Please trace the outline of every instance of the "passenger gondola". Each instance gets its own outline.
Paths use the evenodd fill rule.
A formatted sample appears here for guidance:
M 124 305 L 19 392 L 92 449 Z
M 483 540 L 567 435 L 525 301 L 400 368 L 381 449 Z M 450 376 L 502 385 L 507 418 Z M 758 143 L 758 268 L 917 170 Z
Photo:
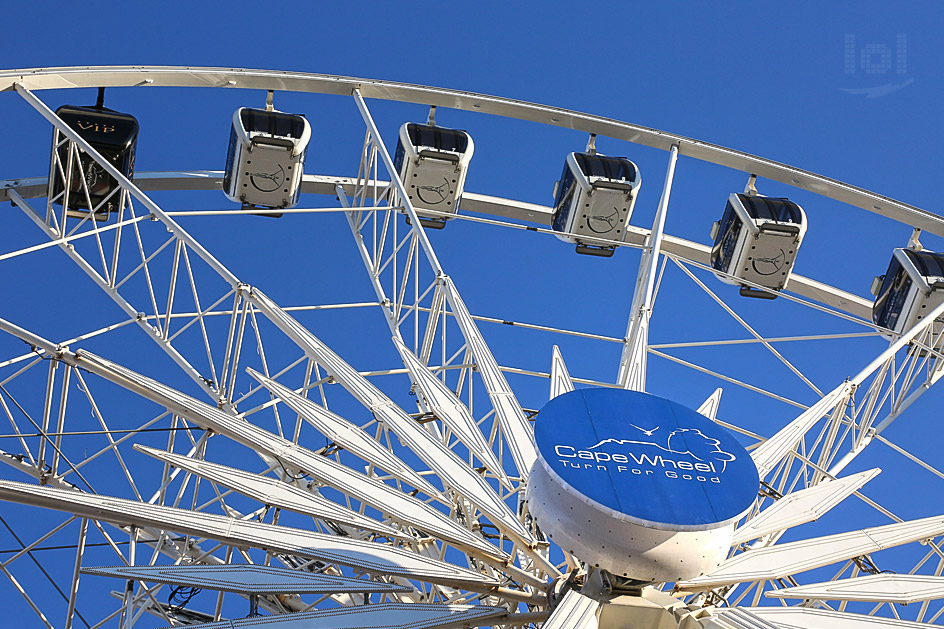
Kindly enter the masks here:
M 885 274 L 876 278 L 873 284 L 872 291 L 876 298 L 873 305 L 872 317 L 875 324 L 900 334 L 917 324 L 932 310 L 944 300 L 944 253 L 899 248 L 894 250 L 891 261 Z M 939 332 L 944 324 L 944 318 L 934 322 L 935 331 Z
M 571 153 L 566 157 L 561 178 L 555 185 L 552 227 L 559 239 L 576 244 L 577 253 L 610 257 L 617 246 L 600 243 L 598 239 L 622 243 L 624 239 L 641 183 L 641 176 L 635 164 L 627 158 L 606 156 L 592 152 L 580 153 Z
M 311 133 L 310 126 L 304 116 L 286 113 L 270 109 L 253 109 L 244 107 L 237 109 L 233 116 L 223 184 L 223 190 L 227 198 L 244 206 L 274 209 L 291 208 L 297 204 L 303 173 L 304 161 Z
M 421 223 L 426 227 L 442 228 L 451 216 L 457 214 L 469 166 L 474 150 L 474 142 L 466 131 L 439 127 L 432 124 L 405 123 L 401 126 L 394 161 L 394 165 Z
M 719 279 L 727 283 L 741 286 L 740 295 L 774 299 L 776 295 L 747 285 L 743 281 L 750 282 L 774 291 L 781 291 L 787 286 L 796 257 L 807 227 L 805 213 L 799 205 L 787 199 L 735 193 L 730 195 L 721 220 L 713 224 L 711 236 L 714 240 L 710 255 L 711 266 L 725 275 L 718 274 Z
M 53 203 L 66 206 L 66 215 L 74 217 L 86 217 L 90 212 L 95 220 L 104 220 L 110 212 L 119 210 L 121 200 L 121 189 L 117 180 L 89 155 L 83 152 L 78 152 L 78 160 L 70 156 L 70 142 L 64 141 L 57 130 L 53 137 L 53 149 L 58 155 L 58 164 L 54 162 L 49 180 L 49 198 Z M 120 172 L 128 178 L 133 178 L 136 142 L 139 130 L 138 122 L 132 115 L 119 112 L 103 107 L 103 90 L 100 90 L 96 106 L 81 106 L 63 105 L 56 110 L 56 114 L 95 149 Z M 69 182 L 67 187 L 63 183 L 66 178 Z

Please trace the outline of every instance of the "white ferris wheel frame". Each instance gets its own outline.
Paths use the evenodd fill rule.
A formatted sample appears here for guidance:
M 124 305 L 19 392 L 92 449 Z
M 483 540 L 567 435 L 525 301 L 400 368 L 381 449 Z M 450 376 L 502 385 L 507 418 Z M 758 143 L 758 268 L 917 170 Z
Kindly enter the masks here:
M 65 222 L 56 220 L 49 203 L 44 217 L 28 200 L 46 196 L 46 178 L 9 180 L 0 189 L 0 200 L 10 200 L 38 224 L 51 240 L 40 247 L 59 246 L 139 325 L 206 392 L 224 415 L 236 411 L 233 392 L 244 329 L 257 312 L 268 319 L 300 348 L 309 362 L 343 385 L 401 439 L 416 439 L 412 449 L 422 451 L 426 439 L 384 395 L 261 292 L 242 282 L 173 219 L 200 212 L 167 212 L 149 198 L 146 191 L 218 189 L 222 173 L 210 171 L 137 174 L 132 183 L 48 108 L 33 92 L 46 89 L 93 87 L 222 87 L 335 94 L 353 97 L 367 126 L 359 176 L 305 175 L 302 192 L 338 195 L 393 336 L 399 346 L 423 411 L 454 418 L 463 415 L 460 408 L 450 408 L 422 367 L 428 362 L 439 315 L 453 317 L 466 343 L 439 368 L 469 366 L 473 360 L 490 398 L 498 433 L 518 473 L 505 479 L 505 469 L 491 469 L 495 479 L 519 489 L 535 456 L 527 415 L 516 400 L 498 364 L 476 326 L 484 318 L 471 315 L 438 258 L 397 175 L 365 99 L 374 98 L 486 113 L 568 128 L 666 150 L 671 156 L 653 229 L 632 228 L 624 244 L 644 250 L 632 308 L 623 345 L 618 385 L 643 391 L 648 344 L 647 327 L 661 258 L 706 267 L 709 247 L 662 233 L 678 155 L 684 155 L 807 190 L 944 237 L 944 217 L 819 175 L 712 144 L 601 117 L 509 99 L 401 83 L 312 74 L 238 69 L 149 67 L 45 68 L 0 72 L 0 88 L 15 91 L 81 151 L 90 155 L 121 185 L 123 195 L 148 211 L 103 227 L 85 219 L 85 231 L 65 232 Z M 833 479 L 944 373 L 944 361 L 931 322 L 944 312 L 943 305 L 895 341 L 855 377 L 844 382 L 753 451 L 753 458 L 773 489 L 787 494 L 797 481 L 794 461 L 814 471 L 809 486 Z M 230 326 L 222 372 L 209 379 L 175 348 L 170 330 L 172 295 L 164 312 L 147 314 L 122 296 L 117 267 L 118 243 L 111 267 L 99 241 L 104 264 L 101 272 L 74 250 L 73 242 L 132 226 L 146 217 L 161 222 L 172 235 L 161 248 L 172 247 L 176 252 L 171 274 L 174 279 L 191 251 L 231 288 L 201 313 L 173 313 L 196 326 L 226 299 L 234 299 Z M 470 513 L 485 513 L 527 562 L 504 567 L 527 586 L 518 591 L 494 584 L 474 588 L 507 600 L 534 603 L 534 589 L 543 577 L 561 576 L 561 568 L 549 562 L 538 541 L 508 512 L 473 487 L 475 481 L 444 451 L 431 454 L 426 464 L 469 504 Z M 196 424 L 209 427 L 266 452 L 260 440 L 249 437 L 156 383 L 84 351 L 75 352 L 3 320 L 0 328 L 28 342 L 38 352 L 72 368 L 79 367 L 132 390 Z M 800 301 L 851 319 L 868 319 L 872 303 L 812 279 L 793 275 L 790 288 Z M 550 208 L 467 192 L 461 203 L 465 211 L 495 216 L 501 221 L 549 224 Z M 414 280 L 412 348 L 401 336 L 409 273 L 418 273 L 420 251 L 433 279 L 421 296 L 419 279 Z M 365 227 L 386 221 L 392 207 L 408 215 L 412 226 L 402 237 L 392 231 L 392 244 L 369 240 Z M 44 470 L 42 453 L 34 463 L 6 461 L 46 484 L 70 487 L 56 467 L 65 460 L 55 446 L 50 470 Z M 56 409 L 47 409 L 42 419 L 43 445 L 63 429 L 64 402 L 55 429 Z M 812 460 L 802 443 L 807 433 L 825 417 L 828 425 L 817 438 L 820 459 Z M 79 542 L 66 625 L 71 626 L 82 554 Z M 448 542 L 481 560 L 482 549 L 455 533 Z M 773 563 L 771 570 L 758 570 L 742 583 L 782 580 Z M 132 564 L 137 525 L 115 511 L 109 520 L 130 527 Z M 82 541 L 96 511 L 75 506 L 74 517 L 82 517 Z M 138 598 L 124 597 L 125 623 L 133 621 L 132 607 L 148 593 L 145 587 Z M 269 444 L 269 459 L 290 458 L 286 443 Z M 419 326 L 420 299 L 432 296 L 424 331 Z M 58 382 L 52 368 L 47 386 L 69 387 L 68 368 Z M 437 580 L 453 587 L 472 586 L 460 575 Z M 561 390 L 574 385 L 562 366 L 556 373 Z M 462 416 L 451 429 L 457 434 L 477 420 Z M 930 539 L 944 531 L 930 525 L 914 539 Z M 409 249 L 408 266 L 397 271 L 398 253 Z M 772 546 L 780 536 L 767 534 L 754 548 Z M 741 321 L 745 328 L 779 357 L 769 342 Z M 141 269 L 159 253 L 141 251 Z M 151 526 L 170 525 L 158 514 L 146 522 Z M 324 378 L 307 379 L 306 391 L 322 385 Z M 296 453 L 295 469 L 304 470 L 303 453 Z M 385 284 L 380 276 L 392 270 L 394 283 Z M 389 174 L 389 182 L 378 178 L 379 165 Z M 207 528 L 193 527 L 192 535 L 207 535 Z M 176 474 L 165 473 L 162 491 Z M 5 367 L 28 359 L 20 357 L 2 363 Z M 23 250 L 0 256 L 0 260 L 29 252 Z M 865 554 L 858 546 L 849 559 Z M 924 352 L 908 352 L 916 343 Z M 757 586 L 754 605 L 763 591 Z

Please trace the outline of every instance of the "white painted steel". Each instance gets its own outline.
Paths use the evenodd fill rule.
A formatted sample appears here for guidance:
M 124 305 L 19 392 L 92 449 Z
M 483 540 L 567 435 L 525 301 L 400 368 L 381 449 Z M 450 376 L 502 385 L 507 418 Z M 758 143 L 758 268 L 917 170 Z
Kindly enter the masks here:
M 929 539 L 944 533 L 944 515 L 926 518 L 809 539 L 756 549 L 741 553 L 727 560 L 709 574 L 679 583 L 682 588 L 702 589 L 742 582 L 781 578 L 844 560 L 911 542 Z
M 697 412 L 712 420 L 716 419 L 723 391 L 723 389 L 719 387 L 698 407 Z
M 543 626 L 543 629 L 598 629 L 599 625 L 597 615 L 601 603 L 574 590 L 570 590 L 564 596 Z
M 752 613 L 781 629 L 927 629 L 933 625 L 898 619 L 847 613 L 823 609 L 792 607 L 781 608 L 775 607 L 756 607 L 748 609 Z
M 70 365 L 78 366 L 159 403 L 205 428 L 209 428 L 257 451 L 281 460 L 290 467 L 305 471 L 326 484 L 341 490 L 355 498 L 378 509 L 393 519 L 408 526 L 414 526 L 463 547 L 481 546 L 493 554 L 499 551 L 431 507 L 376 480 L 365 476 L 279 436 L 257 427 L 241 418 L 229 414 L 178 392 L 166 386 L 88 352 L 73 353 L 19 327 L 0 319 L 0 329 L 20 337 L 35 347 L 41 348 Z
M 549 400 L 563 394 L 574 390 L 574 385 L 559 349 L 557 345 L 553 345 L 550 377 L 550 389 Z
M 732 544 L 738 544 L 815 520 L 824 514 L 860 488 L 866 483 L 880 473 L 880 469 L 874 468 L 866 471 L 836 480 L 824 480 L 817 485 L 788 494 L 747 522 L 735 531 Z
M 792 599 L 817 599 L 827 601 L 855 601 L 896 603 L 905 605 L 916 602 L 944 598 L 944 577 L 939 576 L 915 574 L 877 574 L 826 582 L 809 584 L 766 591 L 765 596 L 773 598 Z
M 451 279 L 447 275 L 440 278 L 448 302 L 478 365 L 480 374 L 485 385 L 505 437 L 505 444 L 511 453 L 520 476 L 525 479 L 537 456 L 533 429 L 519 403 L 477 327 Z
M 683 258 L 701 266 L 707 263 L 708 250 L 706 246 L 662 234 L 660 216 L 664 218 L 676 154 L 690 155 L 811 190 L 912 225 L 922 225 L 929 231 L 944 235 L 944 219 L 904 204 L 796 169 L 685 138 L 574 112 L 474 94 L 377 81 L 277 72 L 213 69 L 170 68 L 109 68 L 105 69 L 64 69 L 0 72 L 0 86 L 6 81 L 46 118 L 68 136 L 68 129 L 26 88 L 77 87 L 95 85 L 132 85 L 131 79 L 146 76 L 150 85 L 166 84 L 219 85 L 211 82 L 221 78 L 223 85 L 264 89 L 292 89 L 354 95 L 369 130 L 368 139 L 380 153 L 384 164 L 390 167 L 390 159 L 362 97 L 376 97 L 449 106 L 579 128 L 604 129 L 600 134 L 626 139 L 671 151 L 670 168 L 655 225 L 652 230 L 633 228 L 627 230 L 626 241 L 630 246 L 649 245 L 649 264 L 642 265 L 640 279 L 651 295 L 654 273 L 659 251 L 671 259 Z M 167 226 L 177 240 L 176 247 L 192 247 L 224 281 L 229 282 L 243 315 L 262 312 L 304 350 L 311 360 L 309 370 L 326 366 L 324 360 L 342 373 L 343 379 L 329 369 L 329 373 L 344 384 L 380 421 L 383 427 L 391 429 L 439 475 L 446 485 L 475 505 L 516 542 L 522 567 L 529 556 L 533 563 L 529 572 L 507 565 L 505 573 L 532 587 L 543 587 L 541 572 L 554 576 L 558 573 L 543 557 L 537 545 L 541 542 L 523 524 L 524 514 L 515 515 L 502 500 L 497 487 L 487 482 L 464 461 L 445 448 L 432 427 L 423 428 L 346 363 L 261 293 L 239 282 L 191 237 L 170 219 L 170 214 L 154 206 L 141 190 L 175 189 L 219 189 L 219 173 L 181 173 L 137 174 L 134 184 L 119 177 L 119 181 Z M 443 513 L 387 485 L 251 424 L 236 414 L 230 398 L 220 397 L 220 409 L 202 403 L 140 375 L 87 353 L 71 353 L 17 328 L 0 323 L 0 327 L 29 340 L 51 357 L 70 365 L 78 365 L 141 394 L 202 427 L 225 435 L 253 449 L 269 463 L 280 462 L 288 469 L 308 472 L 320 481 L 333 486 L 404 527 L 415 527 L 465 552 L 470 558 L 470 565 L 487 571 L 489 575 L 503 572 L 503 563 L 508 561 L 508 555 L 470 530 L 476 523 L 459 524 Z M 856 403 L 855 392 L 870 375 L 886 370 L 895 353 L 919 337 L 920 331 L 912 330 L 853 379 L 844 383 L 807 412 L 755 449 L 754 457 L 763 476 L 775 472 L 775 476 L 794 463 L 815 469 L 809 481 L 815 486 L 786 495 L 742 528 L 743 540 L 770 535 L 764 543 L 773 543 L 777 536 L 771 534 L 817 517 L 864 483 L 858 475 L 834 481 L 820 481 L 829 475 L 823 471 L 832 459 L 824 455 L 818 462 L 806 461 L 799 443 L 825 417 L 836 426 L 849 421 L 843 413 L 847 402 Z M 756 568 L 750 580 L 780 578 L 813 564 L 821 565 L 909 541 L 923 539 L 944 531 L 944 518 L 920 520 L 766 548 L 759 542 L 754 549 L 736 556 L 724 564 L 715 574 L 727 571 L 727 581 L 716 582 L 721 585 L 735 582 L 752 568 Z M 437 293 L 447 298 L 490 396 L 502 435 L 523 479 L 527 473 L 534 456 L 531 426 L 471 316 L 448 277 L 443 272 L 408 200 L 404 211 L 413 219 L 413 232 L 437 276 Z M 391 536 L 404 535 L 371 519 L 335 504 L 310 506 L 315 495 L 287 484 L 174 454 L 149 451 L 152 455 L 171 462 L 222 485 L 231 486 L 255 498 L 288 509 L 293 503 L 301 512 L 350 526 L 360 527 Z M 428 352 L 418 359 L 402 345 L 398 344 L 406 368 L 428 406 L 477 457 L 510 487 L 510 483 L 478 428 L 472 415 L 425 365 Z M 376 446 L 376 442 L 351 424 L 274 381 L 266 384 L 296 410 L 327 433 L 347 433 L 335 441 L 367 461 L 413 485 L 426 485 L 420 489 L 435 499 L 447 500 L 443 495 L 387 450 Z M 153 511 L 144 506 L 145 516 L 129 515 L 132 505 L 139 506 L 140 502 L 115 503 L 116 499 L 81 494 L 71 490 L 61 504 L 72 501 L 85 517 L 100 517 L 104 511 L 121 521 L 138 525 L 152 517 L 155 523 L 168 518 L 176 522 L 176 516 L 165 511 Z M 481 212 L 516 220 L 548 224 L 550 208 L 465 192 L 462 202 L 463 212 Z M 793 292 L 867 319 L 872 303 L 807 278 L 792 276 L 790 287 Z M 913 391 L 872 429 L 870 419 L 863 422 L 859 433 L 852 429 L 853 448 L 829 469 L 836 474 L 870 443 L 874 434 L 882 429 L 944 373 L 939 365 L 928 381 Z M 40 216 L 29 207 L 26 198 L 45 195 L 45 177 L 0 184 L 0 200 L 11 199 L 29 215 Z M 56 368 L 52 365 L 48 379 L 47 406 L 42 418 L 42 432 L 62 432 L 66 390 L 72 369 L 66 368 L 60 382 L 63 393 L 58 418 L 50 407 Z M 308 175 L 303 180 L 303 191 L 329 194 L 353 192 L 356 181 L 350 178 Z M 756 627 L 767 626 L 759 617 L 743 610 L 732 610 L 715 617 L 719 623 L 704 626 Z M 259 524 L 232 520 L 225 527 L 226 539 L 241 545 L 262 544 L 260 530 L 244 531 L 243 524 Z M 552 394 L 573 388 L 573 383 L 555 346 L 552 361 Z M 65 480 L 47 474 L 32 462 L 6 460 L 11 466 L 52 485 L 68 486 Z M 188 525 L 195 527 L 193 535 L 201 535 L 199 527 L 208 527 L 218 532 L 223 530 L 223 516 L 208 516 L 220 520 L 206 521 L 203 513 L 195 513 Z M 516 590 L 498 594 L 507 601 L 518 600 L 540 605 L 545 603 L 538 594 Z M 34 504 L 51 502 L 45 489 L 27 498 L 25 490 L 6 488 L 9 494 Z M 68 473 L 64 465 L 69 461 L 60 455 L 57 437 L 53 443 L 52 473 Z M 456 576 L 428 577 L 429 582 L 465 588 L 469 572 L 453 582 Z M 64 238 L 48 232 L 51 241 L 35 247 L 60 246 L 68 253 L 72 241 L 84 234 Z M 715 418 L 720 398 L 720 388 L 698 410 L 709 417 Z M 494 595 L 499 592 L 496 579 L 483 575 L 477 591 Z M 422 539 L 416 556 L 435 559 L 441 550 Z M 646 342 L 636 342 L 630 352 L 637 364 L 645 364 Z M 845 626 L 834 615 L 805 626 Z M 184 369 L 196 374 L 183 357 L 174 357 L 175 348 L 166 342 L 163 346 Z M 352 552 L 341 564 L 360 567 L 364 557 Z M 231 397 L 238 359 L 227 366 L 230 374 L 228 389 Z M 274 540 L 265 539 L 265 543 L 283 544 L 286 549 L 295 541 L 276 536 Z M 144 613 L 129 598 L 127 624 L 132 623 L 131 612 Z M 693 579 L 684 586 L 707 587 L 702 579 Z M 626 336 L 638 339 L 644 338 L 644 327 Z M 238 355 L 242 336 L 241 332 L 234 342 L 233 351 Z M 71 610 L 78 581 L 75 575 L 70 598 Z M 836 433 L 829 433 L 826 440 L 830 449 L 835 443 Z M 388 185 L 402 190 L 402 183 L 394 177 Z M 381 550 L 382 559 L 395 564 L 393 556 Z M 343 553 L 335 547 L 311 551 Z M 321 410 L 298 411 L 307 403 Z M 410 564 L 411 575 L 422 571 L 422 567 Z M 139 324 L 149 329 L 147 318 L 137 317 Z M 134 315 L 133 308 L 126 302 L 126 314 Z M 470 600 L 457 593 L 451 600 Z M 471 558 L 484 558 L 488 568 Z M 357 618 L 369 623 L 370 613 Z M 80 563 L 81 550 L 76 556 L 76 571 Z M 132 533 L 132 556 L 137 535 Z M 374 543 L 375 548 L 398 550 Z M 338 543 L 346 542 L 345 538 L 331 538 Z M 82 531 L 79 545 L 81 549 L 85 535 Z M 762 588 L 758 586 L 756 597 L 762 596 Z M 170 321 L 170 298 L 166 317 Z M 724 589 L 711 595 L 724 596 Z M 540 483 L 537 473 L 531 483 Z M 99 283 L 107 290 L 108 280 Z M 236 322 L 237 310 L 235 306 L 232 317 Z M 128 469 L 121 460 L 121 467 L 127 473 Z M 762 573 L 780 576 L 755 576 Z M 92 229 L 99 229 L 91 220 Z M 163 609 L 155 602 L 154 609 Z M 169 509 L 151 505 L 155 509 Z
M 358 426 L 273 380 L 265 377 L 250 368 L 248 373 L 329 439 L 349 450 L 359 457 L 389 473 L 429 496 L 441 498 L 441 492 L 420 476 L 398 457 Z
M 269 616 L 237 619 L 194 625 L 195 629 L 252 629 L 265 627 L 275 629 L 388 629 L 394 627 L 405 629 L 445 629 L 478 626 L 507 615 L 504 609 L 479 605 L 468 605 L 446 604 L 442 605 L 385 603 L 375 605 L 352 607 Z
M 462 91 L 377 80 L 308 73 L 245 69 L 156 66 L 102 66 L 23 69 L 13 69 L 0 72 L 0 90 L 10 90 L 16 83 L 33 90 L 91 87 L 133 87 L 146 85 L 143 89 L 165 86 L 238 88 L 350 95 L 356 88 L 364 97 L 415 103 L 466 110 L 537 122 L 623 140 L 668 151 L 676 144 L 679 148 L 679 154 L 728 167 L 810 191 L 873 212 L 878 213 L 938 235 L 944 235 L 944 219 L 928 211 L 807 171 L 731 149 L 670 133 L 584 113 L 511 99 Z
M 89 567 L 82 569 L 83 574 L 194 587 L 213 590 L 251 594 L 296 593 L 305 594 L 360 593 L 387 593 L 410 592 L 411 588 L 395 584 L 328 574 L 251 564 L 243 565 L 192 565 Z
M 762 480 L 785 457 L 791 452 L 797 443 L 818 421 L 838 407 L 842 410 L 842 404 L 849 396 L 854 389 L 850 381 L 845 381 L 792 421 L 782 428 L 774 435 L 751 452 L 751 456 L 758 470 L 759 475 Z
M 349 365 L 306 329 L 301 326 L 259 291 L 252 292 L 253 302 L 281 329 L 392 431 L 452 489 L 463 495 L 490 518 L 495 525 L 527 543 L 533 542 L 532 536 L 483 478 L 426 431 L 376 387 Z
M 395 336 L 393 341 L 404 363 L 425 401 L 427 408 L 433 413 L 452 431 L 456 438 L 467 446 L 472 454 L 477 458 L 510 489 L 512 484 L 468 409 L 444 383 L 433 375 L 425 365 Z
M 140 452 L 233 490 L 269 506 L 280 508 L 345 525 L 378 533 L 396 539 L 415 539 L 414 535 L 393 528 L 319 495 L 274 478 L 266 477 L 234 468 L 136 444 L 134 448 Z
M 772 623 L 744 608 L 725 608 L 718 611 L 716 615 L 707 615 L 700 625 L 694 624 L 680 625 L 686 629 L 698 627 L 698 629 L 780 629 L 780 625 Z
M 460 210 L 464 213 L 480 213 L 520 221 L 549 225 L 554 210 L 550 207 L 465 191 L 462 198 Z M 817 301 L 866 321 L 871 321 L 872 300 L 863 298 L 803 276 L 791 274 L 790 292 Z M 136 172 L 134 182 L 142 191 L 181 190 L 218 190 L 222 177 L 221 171 L 181 171 L 177 172 Z M 302 180 L 302 193 L 336 196 L 336 186 L 341 186 L 348 196 L 354 193 L 354 180 L 349 177 L 306 174 Z M 661 247 L 664 252 L 708 266 L 710 246 L 665 234 Z M 0 181 L 0 202 L 8 200 L 13 192 L 27 199 L 43 196 L 46 190 L 46 177 Z M 626 230 L 625 243 L 632 246 L 643 246 L 649 237 L 650 230 L 629 225 Z M 389 182 L 379 180 L 376 185 L 384 188 Z
M 128 526 L 149 526 L 213 539 L 229 544 L 259 548 L 348 566 L 379 576 L 392 575 L 478 591 L 489 591 L 497 586 L 497 581 L 487 576 L 404 550 L 376 543 L 316 533 L 307 530 L 236 519 L 225 516 L 149 504 L 123 499 L 0 480 L 0 499 L 72 513 L 86 517 Z
M 630 314 L 625 335 L 625 339 L 620 361 L 617 381 L 623 388 L 639 391 L 645 391 L 646 377 L 646 364 L 648 356 L 648 331 L 657 274 L 661 251 L 665 221 L 671 193 L 678 153 L 678 145 L 671 147 L 664 185 L 650 234 L 643 252 L 639 267 Z
M 205 428 L 209 428 L 257 451 L 265 453 L 283 462 L 289 467 L 305 471 L 320 481 L 378 509 L 387 516 L 407 526 L 414 526 L 463 547 L 477 548 L 492 554 L 502 555 L 501 551 L 430 506 L 379 481 L 368 477 L 281 437 L 209 405 L 184 395 L 168 387 L 125 368 L 87 352 L 75 354 L 76 362 L 93 372 L 159 403 Z

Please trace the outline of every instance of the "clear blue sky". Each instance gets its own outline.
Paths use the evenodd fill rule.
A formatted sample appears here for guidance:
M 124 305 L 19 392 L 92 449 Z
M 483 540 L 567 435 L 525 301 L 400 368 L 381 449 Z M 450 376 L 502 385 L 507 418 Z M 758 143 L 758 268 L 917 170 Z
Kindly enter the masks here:
M 944 6 L 937 2 L 747 3 L 483 2 L 239 3 L 28 3 L 9 13 L 0 47 L 0 65 L 9 68 L 96 65 L 182 65 L 281 69 L 386 79 L 500 95 L 584 111 L 698 138 L 804 168 L 940 213 L 938 164 L 944 133 L 939 114 L 944 94 L 944 48 L 939 35 Z M 433 239 L 473 313 L 622 336 L 634 275 L 635 253 L 622 251 L 610 261 L 577 257 L 567 244 L 503 234 L 491 242 L 478 227 L 453 225 Z M 279 221 L 241 221 L 225 234 L 204 219 L 183 222 L 234 270 L 287 306 L 318 300 L 317 291 L 330 287 L 355 300 L 373 298 L 347 233 L 298 242 Z M 137 169 L 222 169 L 229 118 L 236 105 L 262 105 L 261 93 L 184 90 L 154 92 L 110 91 L 109 106 L 134 113 L 142 123 Z M 565 152 L 583 149 L 587 138 L 580 134 L 441 110 L 438 122 L 469 129 L 477 143 L 467 189 L 547 205 Z M 910 229 L 779 185 L 760 183 L 760 192 L 794 197 L 806 208 L 811 227 L 796 270 L 865 297 L 872 277 L 884 272 L 892 248 L 906 244 Z M 5 303 L 0 315 L 54 340 L 118 320 L 120 313 L 55 250 L 1 267 L 0 284 Z M 353 102 L 277 95 L 276 106 L 306 112 L 314 131 L 306 172 L 353 176 L 362 132 Z M 727 194 L 744 187 L 744 174 L 681 159 L 667 225 L 668 232 L 706 243 L 710 222 L 719 218 Z M 1 179 L 44 175 L 48 164 L 49 127 L 13 94 L 2 94 L 0 107 L 8 135 L 0 153 Z M 745 336 L 707 300 L 669 292 L 657 305 L 652 342 Z M 826 391 L 866 364 L 885 344 L 876 340 L 833 350 L 798 343 L 784 350 Z M 858 330 L 781 304 L 747 302 L 733 302 L 764 334 Z M 888 471 L 872 483 L 902 517 L 932 516 L 938 507 L 893 491 L 918 469 L 875 445 L 856 470 L 880 464 Z M 632 223 L 648 227 L 661 189 L 666 154 L 602 139 L 601 151 L 629 156 L 640 165 L 645 185 Z M 768 403 L 726 388 L 721 416 L 768 435 L 796 413 L 788 406 Z M 318 332 L 359 368 L 392 367 L 393 349 L 366 345 L 339 318 L 328 318 Z M 752 378 L 808 404 L 816 398 L 784 370 L 758 374 L 747 351 L 735 350 L 706 361 L 735 377 Z M 696 407 L 718 383 L 654 361 L 651 391 Z M 546 371 L 550 358 L 545 337 L 520 341 L 505 329 L 483 328 L 501 362 Z M 888 436 L 931 461 L 942 461 L 925 431 L 944 398 L 935 390 Z M 564 344 L 564 355 L 574 375 L 613 380 L 618 354 L 608 345 L 597 354 Z M 0 230 L 0 254 L 42 240 L 16 209 L 5 206 L 10 226 Z M 426 116 L 420 107 L 378 105 L 377 118 L 389 144 L 400 122 Z M 117 342 L 95 348 L 142 370 L 171 370 L 163 356 L 143 358 Z M 41 92 L 49 106 L 92 103 L 94 93 Z M 545 386 L 513 380 L 528 407 L 540 407 Z M 19 601 L 13 611 L 29 627 L 35 618 Z M 224 207 L 224 198 L 200 196 L 200 207 Z M 347 229 L 339 220 L 325 219 L 314 228 Z M 944 251 L 940 238 L 925 237 L 925 247 Z M 822 525 L 833 532 L 846 526 L 835 519 Z M 729 296 L 736 290 L 716 282 L 711 287 Z M 870 523 L 886 523 L 872 512 L 861 512 Z M 376 312 L 377 340 L 383 342 L 383 324 Z M 4 357 L 20 347 L 3 340 Z M 939 496 L 940 481 L 922 477 Z M 332 199 L 307 199 L 307 205 L 330 204 Z M 184 205 L 185 197 L 168 197 L 166 203 Z M 705 354 L 677 352 L 693 360 Z M 14 509 L 0 502 L 0 514 Z

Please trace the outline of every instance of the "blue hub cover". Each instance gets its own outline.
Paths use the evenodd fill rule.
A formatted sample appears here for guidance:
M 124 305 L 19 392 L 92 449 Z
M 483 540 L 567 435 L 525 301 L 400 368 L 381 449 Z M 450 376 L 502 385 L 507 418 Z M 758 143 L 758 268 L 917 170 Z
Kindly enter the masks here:
M 546 465 L 577 493 L 638 523 L 671 530 L 695 530 L 721 526 L 737 519 L 755 500 L 759 486 L 758 472 L 750 456 L 729 432 L 693 410 L 659 397 L 634 391 L 596 388 L 576 390 L 553 399 L 537 415 L 535 427 L 538 450 Z

